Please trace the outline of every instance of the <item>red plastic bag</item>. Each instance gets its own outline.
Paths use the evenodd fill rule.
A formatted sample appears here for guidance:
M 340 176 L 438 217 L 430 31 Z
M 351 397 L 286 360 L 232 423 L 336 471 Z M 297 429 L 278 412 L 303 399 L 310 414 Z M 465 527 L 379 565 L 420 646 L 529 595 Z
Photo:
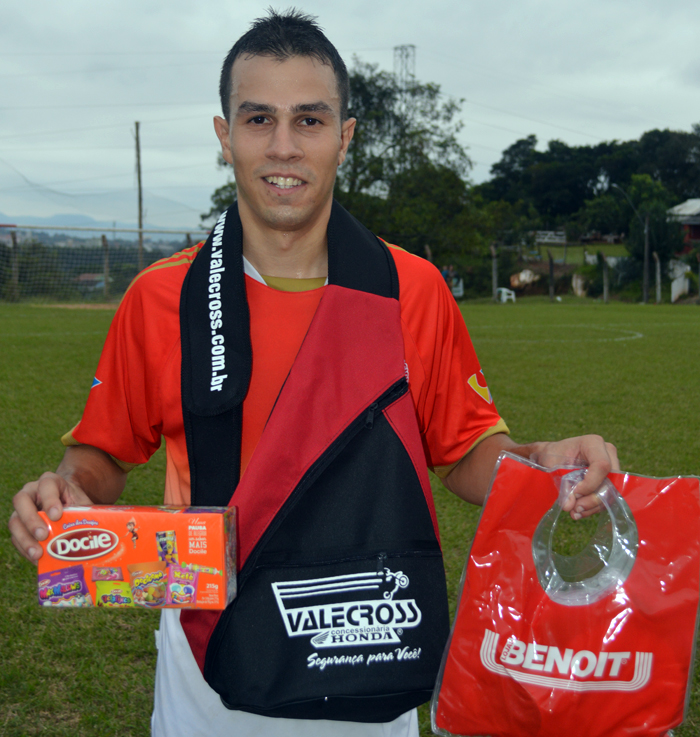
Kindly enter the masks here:
M 697 478 L 658 479 L 613 473 L 600 496 L 606 510 L 599 515 L 599 527 L 584 552 L 569 558 L 552 551 L 552 539 L 561 507 L 558 499 L 567 497 L 584 472 L 565 469 L 549 471 L 505 453 L 499 463 L 468 558 L 456 617 L 432 702 L 432 729 L 439 735 L 489 735 L 493 737 L 660 737 L 683 721 L 692 670 L 700 584 L 700 490 Z

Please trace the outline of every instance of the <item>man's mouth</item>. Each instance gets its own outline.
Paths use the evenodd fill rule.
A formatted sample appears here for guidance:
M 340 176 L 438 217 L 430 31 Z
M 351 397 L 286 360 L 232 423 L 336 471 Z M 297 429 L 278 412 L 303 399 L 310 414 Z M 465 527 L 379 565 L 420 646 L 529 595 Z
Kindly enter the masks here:
M 292 188 L 293 187 L 298 186 L 304 183 L 302 180 L 296 178 L 290 177 L 272 176 L 264 177 L 265 181 L 278 187 L 284 189 Z

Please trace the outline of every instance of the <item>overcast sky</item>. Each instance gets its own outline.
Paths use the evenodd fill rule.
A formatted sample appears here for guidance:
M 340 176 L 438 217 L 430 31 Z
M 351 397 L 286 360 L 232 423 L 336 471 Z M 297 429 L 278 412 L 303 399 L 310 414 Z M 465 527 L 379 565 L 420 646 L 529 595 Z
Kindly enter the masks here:
M 226 181 L 226 172 L 216 168 L 217 143 L 211 120 L 218 113 L 218 76 L 221 62 L 231 45 L 270 4 L 245 0 L 189 2 L 149 0 L 34 0 L 30 3 L 5 3 L 0 18 L 0 212 L 20 223 L 23 217 L 80 214 L 107 221 L 136 222 L 136 184 L 134 160 L 134 120 L 141 123 L 142 166 L 148 227 L 196 227 L 214 189 Z M 392 71 L 394 46 L 415 44 L 417 79 L 438 83 L 446 95 L 464 99 L 462 140 L 474 162 L 472 182 L 484 181 L 505 147 L 534 132 L 542 149 L 554 137 L 572 145 L 634 139 L 653 127 L 687 130 L 700 120 L 700 16 L 696 0 L 567 0 L 431 0 L 357 0 L 351 4 L 305 0 L 295 5 L 315 15 L 350 67 L 353 55 Z

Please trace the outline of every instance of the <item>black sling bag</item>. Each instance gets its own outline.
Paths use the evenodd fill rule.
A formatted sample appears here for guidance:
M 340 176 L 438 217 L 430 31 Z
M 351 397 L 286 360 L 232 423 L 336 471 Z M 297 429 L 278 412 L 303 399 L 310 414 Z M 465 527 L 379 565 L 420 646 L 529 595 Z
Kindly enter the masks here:
M 328 228 L 329 282 L 300 350 L 245 473 L 239 482 L 242 403 L 247 390 L 252 362 L 242 261 L 241 228 L 236 206 L 230 208 L 192 264 L 184 283 L 181 300 L 183 410 L 192 482 L 192 505 L 237 505 L 239 513 L 240 570 L 238 596 L 222 614 L 182 611 L 181 621 L 204 676 L 227 707 L 269 716 L 371 722 L 389 721 L 430 697 L 449 629 L 444 572 L 422 446 L 405 373 L 396 269 L 387 247 L 334 202 Z

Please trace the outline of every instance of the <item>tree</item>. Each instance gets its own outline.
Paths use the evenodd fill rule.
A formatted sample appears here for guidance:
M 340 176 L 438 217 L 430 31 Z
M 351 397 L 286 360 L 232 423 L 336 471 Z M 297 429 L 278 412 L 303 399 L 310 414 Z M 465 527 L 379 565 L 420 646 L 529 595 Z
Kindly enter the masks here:
M 653 130 L 643 134 L 639 142 L 641 164 L 637 172 L 649 174 L 654 180 L 662 183 L 677 202 L 687 199 L 700 197 L 700 125 L 695 125 L 692 132 L 664 130 Z
M 530 200 L 531 168 L 537 160 L 537 139 L 535 135 L 530 135 L 523 139 L 520 139 L 503 151 L 501 160 L 491 167 L 492 179 L 479 188 L 485 198 L 489 201 L 503 200 L 512 204 L 520 200 Z
M 632 175 L 632 180 L 627 190 L 628 195 L 642 220 L 649 216 L 649 239 L 651 251 L 656 251 L 661 261 L 666 262 L 684 247 L 681 226 L 676 221 L 669 221 L 667 212 L 674 199 L 673 195 L 660 183 L 647 174 Z M 629 219 L 629 228 L 630 236 L 627 242 L 627 249 L 633 259 L 641 262 L 644 258 L 644 227 L 628 203 L 625 203 Z
M 504 200 L 512 204 L 522 201 L 534 207 L 550 227 L 574 219 L 581 224 L 587 218 L 602 224 L 595 229 L 627 230 L 624 219 L 616 217 L 612 200 L 598 201 L 608 190 L 612 182 L 627 188 L 635 174 L 644 174 L 664 186 L 674 204 L 693 197 L 700 197 L 700 125 L 694 125 L 692 132 L 661 130 L 648 131 L 638 141 L 604 142 L 590 146 L 570 146 L 558 140 L 550 141 L 545 151 L 536 151 L 537 140 L 534 134 L 519 140 L 504 150 L 500 161 L 491 168 L 492 179 L 477 188 L 487 201 Z
M 460 102 L 453 99 L 443 99 L 439 85 L 414 81 L 402 89 L 395 75 L 378 69 L 377 65 L 367 64 L 355 58 L 353 67 L 350 71 L 350 115 L 358 121 L 347 157 L 339 172 L 337 186 L 349 203 L 358 195 L 367 194 L 386 196 L 396 176 L 430 163 L 465 178 L 472 163 L 456 137 L 463 124 L 455 118 L 460 108 Z

